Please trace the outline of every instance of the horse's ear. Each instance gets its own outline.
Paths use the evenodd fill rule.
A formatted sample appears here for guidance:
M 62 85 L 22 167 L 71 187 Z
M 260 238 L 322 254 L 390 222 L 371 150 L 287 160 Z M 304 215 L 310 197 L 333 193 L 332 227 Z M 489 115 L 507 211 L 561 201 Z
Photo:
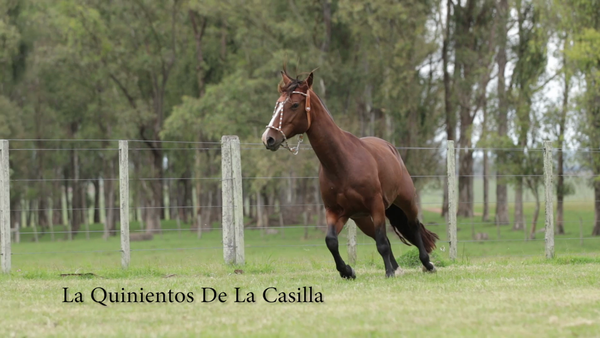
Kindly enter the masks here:
M 305 81 L 308 87 L 308 89 L 311 89 L 312 88 L 313 80 L 313 72 L 311 72 Z
M 282 69 L 281 73 L 284 84 L 285 85 L 289 84 L 292 80 L 284 69 L 283 71 Z

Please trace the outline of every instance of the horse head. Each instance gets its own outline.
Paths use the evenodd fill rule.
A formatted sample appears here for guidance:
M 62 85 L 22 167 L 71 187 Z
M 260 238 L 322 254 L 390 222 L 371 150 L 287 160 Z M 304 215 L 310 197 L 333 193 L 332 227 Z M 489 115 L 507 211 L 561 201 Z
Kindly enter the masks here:
M 311 72 L 305 80 L 292 79 L 284 69 L 281 73 L 282 79 L 278 87 L 280 96 L 275 105 L 273 116 L 262 136 L 262 140 L 267 149 L 274 151 L 278 150 L 280 146 L 289 149 L 292 153 L 297 153 L 298 147 L 294 148 L 287 145 L 287 140 L 296 135 L 301 135 L 307 131 L 310 127 L 311 123 L 310 99 L 313 80 L 313 73 Z M 303 140 L 300 139 L 298 145 Z

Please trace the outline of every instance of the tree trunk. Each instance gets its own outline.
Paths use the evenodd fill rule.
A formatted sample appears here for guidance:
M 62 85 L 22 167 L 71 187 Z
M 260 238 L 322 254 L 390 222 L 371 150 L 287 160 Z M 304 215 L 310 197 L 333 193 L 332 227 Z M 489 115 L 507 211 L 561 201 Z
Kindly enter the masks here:
M 459 199 L 457 215 L 464 217 L 473 217 L 473 150 L 461 150 L 459 157 L 459 182 L 458 186 L 459 190 Z
M 560 126 L 561 132 L 561 136 L 559 136 L 560 143 L 557 156 L 558 157 L 557 184 L 557 226 L 558 234 L 564 234 L 564 228 L 563 224 L 564 220 L 563 214 L 564 192 L 564 173 L 563 154 L 562 147 L 564 146 L 562 139 L 563 139 L 562 130 L 563 125 Z
M 208 199 L 206 211 L 203 218 L 203 229 L 207 229 L 205 230 L 210 231 L 212 230 L 212 219 L 211 221 L 212 213 L 213 191 L 209 190 L 207 194 L 208 194 Z
M 174 180 L 168 180 L 167 183 L 168 187 L 169 213 L 169 220 L 181 219 L 178 214 L 179 213 L 178 198 L 179 194 L 177 187 L 178 183 Z
M 557 229 L 558 234 L 565 234 L 564 227 L 563 205 L 564 197 L 564 154 L 562 148 L 564 147 L 564 143 L 566 123 L 566 118 L 568 109 L 570 86 L 570 78 L 567 67 L 566 55 L 563 55 L 563 68 L 565 73 L 564 80 L 564 86 L 563 99 L 560 119 L 559 122 L 559 132 L 558 139 L 559 143 L 558 156 L 557 185 Z M 566 38 L 564 43 L 566 49 L 569 40 Z
M 82 185 L 79 179 L 79 158 L 78 154 L 76 150 L 71 150 L 71 164 L 73 172 L 72 193 L 72 223 L 71 230 L 72 236 L 75 236 L 78 232 L 83 222 L 83 210 L 84 206 L 82 204 Z
M 60 181 L 56 181 L 53 183 L 52 204 L 52 224 L 57 225 L 64 224 L 63 215 L 63 202 L 62 198 L 63 192 Z M 54 172 L 57 178 L 61 176 L 61 168 L 55 168 Z
M 179 209 L 178 211 L 180 219 L 182 219 L 184 223 L 188 223 L 189 215 L 189 206 L 193 206 L 192 199 L 192 180 L 190 180 L 191 176 L 191 172 L 189 168 L 188 168 L 183 172 L 182 176 L 178 182 L 178 189 L 180 193 L 177 194 L 177 204 Z
M 29 199 L 28 201 L 28 205 L 26 213 L 26 227 L 31 227 L 32 225 L 32 219 L 33 199 Z
M 65 200 L 65 205 L 67 217 L 65 226 L 66 225 L 70 225 L 72 220 L 72 205 L 71 200 L 69 194 L 70 187 L 69 183 L 70 175 L 68 168 L 64 168 L 64 175 L 65 181 L 63 181 L 63 185 Z
M 198 178 L 202 177 L 201 165 L 202 161 L 201 160 L 202 154 L 201 150 L 197 149 L 195 151 L 195 163 L 194 170 L 196 181 L 195 179 L 196 191 L 196 214 L 193 218 L 193 228 L 198 229 L 199 226 L 201 230 L 201 224 L 198 223 L 202 214 L 202 181 Z
M 535 239 L 535 234 L 537 222 L 539 214 L 540 206 L 539 196 L 538 193 L 534 193 L 536 204 L 533 217 L 531 228 L 530 239 Z
M 600 181 L 595 181 L 594 184 L 594 201 L 595 220 L 594 222 L 595 224 L 592 232 L 592 236 L 600 236 Z
M 163 200 L 162 159 L 162 152 L 160 148 L 160 143 L 154 149 L 152 157 L 152 174 L 153 180 L 149 181 L 147 185 L 143 183 L 143 191 L 146 192 L 146 205 L 144 222 L 146 231 L 155 235 L 161 232 L 161 212 L 164 208 L 162 201 Z
M 107 235 L 116 236 L 116 218 L 117 210 L 115 210 L 116 205 L 115 202 L 116 197 L 115 194 L 115 187 L 118 183 L 112 179 L 116 177 L 114 166 L 116 159 L 107 160 L 108 164 L 105 168 L 104 178 L 105 176 L 104 184 L 105 214 L 105 236 Z
M 483 151 L 483 203 L 482 222 L 489 222 L 489 176 L 488 152 L 485 148 Z M 481 139 L 486 140 L 487 138 L 487 124 L 488 120 L 487 115 L 487 97 L 484 97 L 483 109 L 482 110 L 483 114 L 482 125 L 482 132 Z
M 207 23 L 207 18 L 202 18 L 201 22 L 198 22 L 198 13 L 192 10 L 189 10 L 189 15 L 192 26 L 194 32 L 194 36 L 196 47 L 196 74 L 198 83 L 199 94 L 199 98 L 202 98 L 204 91 L 204 81 L 203 58 L 203 50 L 202 41 L 205 30 Z
M 20 196 L 16 195 L 13 195 L 10 202 L 11 204 L 11 209 L 10 213 L 11 221 L 11 229 L 20 228 L 21 226 L 21 200 Z
M 483 155 L 483 205 L 482 222 L 489 222 L 489 176 L 488 178 L 489 173 L 488 154 L 487 150 L 484 150 Z
M 48 227 L 48 209 L 47 211 L 48 203 L 48 193 L 46 187 L 45 182 L 40 182 L 41 184 L 38 201 L 37 212 L 37 221 L 38 219 L 37 225 L 43 229 Z
M 473 212 L 473 156 L 472 143 L 471 139 L 472 135 L 472 121 L 470 107 L 461 106 L 460 111 L 460 122 L 459 157 L 459 176 L 458 180 L 459 198 L 457 215 L 464 217 L 473 217 Z M 467 97 L 471 97 L 471 88 L 466 88 L 462 94 Z M 469 67 L 465 67 L 465 76 L 470 72 Z
M 93 219 L 93 223 L 97 224 L 100 223 L 100 195 L 101 197 L 100 190 L 100 184 L 99 179 L 93 179 L 92 183 L 94 187 L 94 202 Z
M 442 49 L 443 68 L 444 98 L 447 140 L 455 140 L 456 118 L 453 103 L 453 87 L 448 69 L 450 57 L 449 54 L 449 46 L 451 43 L 450 29 L 452 16 L 452 0 L 447 0 L 446 17 L 446 23 Z M 448 199 L 447 176 L 444 180 L 444 190 L 441 217 L 447 216 L 448 208 Z M 457 75 L 458 70 L 455 68 L 454 74 Z
M 37 215 L 38 213 L 37 221 L 38 219 L 37 225 L 43 229 L 48 227 L 47 200 L 45 189 L 41 190 L 40 191 L 40 198 L 38 198 Z
M 258 191 L 256 193 L 256 207 L 257 213 L 256 211 L 257 217 L 257 223 L 256 223 L 258 228 L 262 228 L 265 226 L 264 223 L 262 196 L 262 192 Z
M 505 87 L 505 72 L 507 60 L 506 54 L 507 36 L 508 12 L 508 0 L 499 0 L 498 5 L 498 14 L 500 18 L 499 31 L 498 37 L 499 41 L 498 52 L 497 56 L 498 74 L 497 91 L 498 89 L 498 136 L 504 139 L 507 135 L 508 129 L 508 102 Z M 503 176 L 504 173 L 498 164 L 496 173 L 496 220 L 500 225 L 509 224 L 508 202 L 507 195 L 507 187 L 506 182 Z M 497 156 L 496 163 L 501 164 L 506 163 L 506 154 L 502 151 L 498 151 Z
M 524 193 L 523 184 L 523 178 L 519 177 L 517 183 L 515 187 L 515 206 L 514 221 L 513 230 L 522 230 L 524 226 L 523 204 L 523 191 Z
M 143 219 L 146 232 L 156 235 L 161 232 L 161 219 L 164 215 L 163 166 L 163 157 L 162 144 L 159 142 L 154 142 L 145 138 L 142 128 L 140 133 L 144 139 L 147 145 L 151 150 L 151 156 L 142 156 L 140 161 L 144 162 L 149 161 L 149 172 L 152 180 L 141 182 L 141 190 L 144 195 L 145 203 L 144 208 L 144 215 Z M 153 130 L 153 137 L 158 140 L 158 130 Z M 163 113 L 158 112 L 157 120 L 162 121 L 161 114 Z M 156 128 L 160 128 L 163 122 L 158 122 Z M 157 102 L 156 106 L 161 106 Z M 161 100 L 159 97 L 155 100 Z M 160 107 L 156 108 L 161 111 Z

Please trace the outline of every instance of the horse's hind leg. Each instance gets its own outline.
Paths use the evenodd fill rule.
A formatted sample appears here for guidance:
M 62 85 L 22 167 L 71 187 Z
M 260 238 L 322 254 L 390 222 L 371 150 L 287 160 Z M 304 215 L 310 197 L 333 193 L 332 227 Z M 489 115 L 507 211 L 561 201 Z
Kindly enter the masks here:
M 410 226 L 414 231 L 414 236 L 417 246 L 419 250 L 419 258 L 423 265 L 423 272 L 435 272 L 436 270 L 434 265 L 430 262 L 430 258 L 428 253 L 423 242 L 421 231 L 421 225 L 418 219 L 412 222 L 412 226 Z
M 375 238 L 374 231 L 374 225 L 371 217 L 362 217 L 360 218 L 353 218 L 356 224 L 364 233 L 373 238 Z M 389 249 L 389 259 L 396 276 L 400 275 L 404 272 L 400 269 L 398 264 L 393 254 L 391 244 L 386 234 L 385 239 L 388 243 Z
M 402 275 L 403 274 L 403 270 L 400 268 L 392 251 L 392 247 L 388 237 L 386 235 L 386 239 L 388 243 L 390 249 L 389 250 L 389 254 L 390 260 L 396 276 Z
M 374 232 L 374 236 L 376 243 L 377 249 L 383 259 L 386 273 L 386 277 L 394 277 L 397 267 L 397 263 L 393 257 L 389 240 L 387 237 L 386 232 L 385 208 L 382 199 L 375 199 L 371 211 L 371 216 L 373 220 Z M 392 263 L 393 260 L 395 264 Z
M 408 217 L 401 208 L 393 204 L 386 210 L 386 215 L 390 221 L 391 225 L 396 229 L 398 233 L 408 241 L 417 247 L 419 251 L 419 258 L 423 265 L 424 271 L 435 272 L 435 267 L 430 261 L 429 255 L 423 241 L 420 222 L 416 216 L 416 214 L 413 221 L 409 221 Z
M 341 231 L 347 220 L 348 219 L 341 218 L 336 214 L 326 209 L 326 213 L 327 225 L 328 225 L 326 239 L 326 244 L 332 255 L 336 264 L 336 268 L 340 274 L 341 278 L 355 279 L 355 273 L 353 269 L 343 261 L 341 257 L 339 252 L 338 235 Z

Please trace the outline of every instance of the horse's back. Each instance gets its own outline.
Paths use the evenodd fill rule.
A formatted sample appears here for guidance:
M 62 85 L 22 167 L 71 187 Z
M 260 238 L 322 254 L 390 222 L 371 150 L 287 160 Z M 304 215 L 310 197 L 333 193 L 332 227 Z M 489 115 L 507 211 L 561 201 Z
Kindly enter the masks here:
M 398 203 L 402 209 L 411 209 L 404 212 L 412 213 L 414 201 L 415 191 L 414 185 L 401 157 L 396 148 L 388 142 L 382 139 L 375 137 L 364 137 L 360 139 L 365 146 L 375 159 L 382 192 L 387 207 L 391 203 Z
M 400 167 L 404 168 L 404 164 L 402 160 L 400 155 L 394 146 L 390 143 L 380 138 L 374 137 L 362 137 L 360 139 L 365 146 L 376 159 L 379 165 L 384 164 L 385 167 L 387 164 L 400 165 Z M 379 163 L 383 161 L 386 163 Z

